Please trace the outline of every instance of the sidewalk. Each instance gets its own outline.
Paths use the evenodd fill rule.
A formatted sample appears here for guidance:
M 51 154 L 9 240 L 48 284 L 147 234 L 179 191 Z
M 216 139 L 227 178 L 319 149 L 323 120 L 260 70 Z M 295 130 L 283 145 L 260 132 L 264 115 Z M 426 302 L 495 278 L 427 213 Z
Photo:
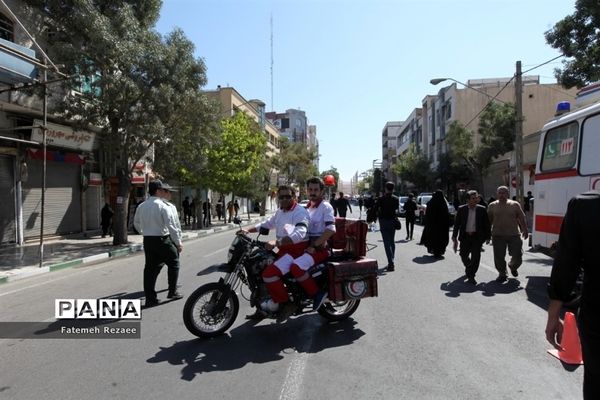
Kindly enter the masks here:
M 102 262 L 112 258 L 125 256 L 143 250 L 143 236 L 134 234 L 128 234 L 128 245 L 112 246 L 112 237 L 101 238 L 101 230 L 51 239 L 44 240 L 44 259 L 42 267 L 39 266 L 39 242 L 28 243 L 22 246 L 10 245 L 0 247 L 0 284 L 9 282 L 44 273 L 67 268 L 71 268 L 80 265 Z M 231 229 L 237 229 L 237 224 L 220 222 L 214 223 L 209 227 L 195 230 L 183 227 L 182 237 L 184 241 L 190 240 Z M 257 223 L 267 218 L 269 211 L 266 216 L 260 217 L 257 213 L 251 213 L 249 219 L 247 214 L 242 216 L 242 226 Z

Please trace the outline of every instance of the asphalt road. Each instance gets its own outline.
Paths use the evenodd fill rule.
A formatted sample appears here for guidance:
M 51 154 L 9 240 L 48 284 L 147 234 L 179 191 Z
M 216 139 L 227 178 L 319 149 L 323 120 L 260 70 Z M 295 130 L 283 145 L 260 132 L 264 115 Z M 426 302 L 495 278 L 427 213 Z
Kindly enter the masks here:
M 197 339 L 185 329 L 181 315 L 184 300 L 169 302 L 143 312 L 141 339 L 0 339 L 0 399 L 236 399 L 576 399 L 581 398 L 582 369 L 565 366 L 545 352 L 548 347 L 544 337 L 546 300 L 545 287 L 550 271 L 550 260 L 542 254 L 526 253 L 519 277 L 504 284 L 496 284 L 490 245 L 486 246 L 476 288 L 462 281 L 463 269 L 458 256 L 449 249 L 444 260 L 435 260 L 416 244 L 422 229 L 417 225 L 413 242 L 404 242 L 404 231 L 397 235 L 396 271 L 380 275 L 379 297 L 365 299 L 351 319 L 335 324 L 326 323 L 317 313 L 295 317 L 282 324 L 267 319 L 257 324 L 242 319 L 250 310 L 247 302 L 240 297 L 241 308 L 237 321 L 226 335 L 212 340 Z M 55 298 L 141 297 L 143 256 L 139 254 L 106 263 L 60 271 L 2 285 L 0 289 L 0 321 L 53 321 Z M 206 273 L 207 266 L 224 261 L 233 233 L 229 231 L 185 243 L 180 280 L 184 294 L 189 294 L 201 284 L 217 280 L 219 273 Z M 368 242 L 379 246 L 369 253 L 383 267 L 386 263 L 379 232 L 369 233 Z M 166 298 L 166 274 L 164 270 L 159 278 L 160 297 Z

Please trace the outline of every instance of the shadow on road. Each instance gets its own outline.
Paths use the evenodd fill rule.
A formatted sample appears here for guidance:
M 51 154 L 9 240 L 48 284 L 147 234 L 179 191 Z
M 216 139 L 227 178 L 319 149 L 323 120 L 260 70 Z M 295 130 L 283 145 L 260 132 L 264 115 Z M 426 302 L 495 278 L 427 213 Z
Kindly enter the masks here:
M 523 290 L 518 279 L 510 279 L 506 282 L 502 283 L 497 282 L 494 280 L 487 282 L 481 282 L 475 285 L 466 282 L 467 277 L 464 275 L 452 281 L 443 283 L 440 285 L 440 289 L 447 292 L 444 294 L 448 297 L 458 297 L 463 293 L 473 293 L 477 291 L 481 291 L 483 296 L 492 297 L 498 294 L 508 294 Z
M 432 255 L 423 255 L 425 256 L 414 257 L 412 261 L 415 263 L 420 264 L 430 264 L 435 262 L 444 260 L 444 256 L 438 257 L 436 257 Z
M 260 364 L 283 359 L 287 354 L 292 355 L 296 352 L 301 353 L 316 353 L 328 348 L 346 346 L 355 342 L 365 334 L 362 330 L 355 328 L 356 322 L 351 319 L 334 323 L 320 322 L 321 318 L 312 314 L 288 320 L 285 324 L 270 323 L 257 326 L 250 321 L 233 329 L 227 334 L 211 339 L 194 339 L 176 343 L 169 347 L 161 347 L 154 357 L 148 358 L 147 363 L 167 362 L 172 365 L 182 365 L 181 379 L 191 381 L 199 374 L 217 371 L 229 371 L 239 369 L 250 363 Z
M 553 259 L 549 259 L 535 258 L 532 257 L 527 259 L 527 263 L 536 264 L 552 267 L 553 262 L 554 260 Z
M 527 299 L 531 302 L 544 310 L 548 309 L 549 302 L 549 298 L 547 292 L 547 286 L 550 280 L 550 276 L 528 276 L 527 278 L 528 282 L 525 289 L 527 295 Z

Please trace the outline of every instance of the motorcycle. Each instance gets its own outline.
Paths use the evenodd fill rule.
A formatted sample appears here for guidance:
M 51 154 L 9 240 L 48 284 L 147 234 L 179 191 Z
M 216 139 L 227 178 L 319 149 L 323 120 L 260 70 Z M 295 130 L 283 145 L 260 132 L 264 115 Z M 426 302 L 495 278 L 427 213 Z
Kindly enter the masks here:
M 210 267 L 226 274 L 217 281 L 202 285 L 191 294 L 186 301 L 183 311 L 184 324 L 191 333 L 199 337 L 208 338 L 217 336 L 228 330 L 236 319 L 240 307 L 237 292 L 254 307 L 261 310 L 260 305 L 270 297 L 262 278 L 262 271 L 276 260 L 277 254 L 265 248 L 266 242 L 259 240 L 260 236 L 268 234 L 269 230 L 261 229 L 255 239 L 242 232 L 236 234 L 229 248 L 227 262 Z M 320 289 L 329 292 L 330 300 L 317 309 L 318 314 L 330 321 L 340 321 L 348 318 L 358 309 L 362 297 L 377 296 L 377 262 L 373 260 L 364 260 L 345 262 L 328 261 L 311 267 L 309 272 L 315 280 Z M 313 312 L 312 298 L 308 296 L 290 274 L 286 274 L 283 278 L 291 303 L 295 308 L 295 315 Z M 278 318 L 277 312 L 264 311 L 267 318 Z M 235 223 L 241 226 L 241 221 L 236 218 Z M 249 293 L 244 293 L 245 286 L 249 289 Z

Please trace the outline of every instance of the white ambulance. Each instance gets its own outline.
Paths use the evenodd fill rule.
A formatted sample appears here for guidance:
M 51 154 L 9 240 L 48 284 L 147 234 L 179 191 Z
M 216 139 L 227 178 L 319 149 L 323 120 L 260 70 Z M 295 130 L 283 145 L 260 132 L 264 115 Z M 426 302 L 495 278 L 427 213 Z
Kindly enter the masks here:
M 543 126 L 536 165 L 534 205 L 533 247 L 551 248 L 557 241 L 561 225 L 569 200 L 580 193 L 592 190 L 600 190 L 600 82 L 580 90 L 577 96 L 576 108 L 570 112 L 570 105 L 565 102 L 558 104 L 557 113 L 563 112 Z

